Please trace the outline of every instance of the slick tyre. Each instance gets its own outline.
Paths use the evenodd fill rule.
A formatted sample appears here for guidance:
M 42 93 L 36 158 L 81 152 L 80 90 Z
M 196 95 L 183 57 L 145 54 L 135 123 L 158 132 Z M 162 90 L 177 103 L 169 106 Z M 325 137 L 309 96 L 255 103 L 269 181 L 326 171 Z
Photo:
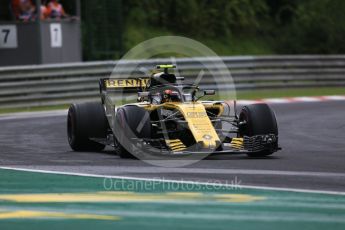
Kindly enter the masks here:
M 91 138 L 95 138 L 104 139 L 107 137 L 108 123 L 105 114 L 103 106 L 101 103 L 91 102 L 90 103 L 72 104 L 68 110 L 67 123 L 67 127 L 68 141 L 71 148 L 75 151 L 100 151 L 104 149 L 105 145 L 91 140 Z
M 276 134 L 274 135 L 278 136 L 278 128 L 276 118 L 274 113 L 270 107 L 266 104 L 254 104 L 252 105 L 244 106 L 241 111 L 239 118 L 239 121 L 245 123 L 245 125 L 241 126 L 239 132 L 241 136 L 249 136 L 249 137 L 257 135 Z M 274 151 L 270 150 L 266 150 L 260 152 L 247 154 L 252 157 L 261 157 L 271 155 Z
M 133 149 L 133 138 L 151 138 L 151 126 L 149 113 L 144 109 L 137 106 L 124 106 L 126 107 L 119 108 L 116 114 L 115 119 L 115 133 L 114 142 L 115 152 L 122 158 L 135 158 L 135 156 L 131 153 Z

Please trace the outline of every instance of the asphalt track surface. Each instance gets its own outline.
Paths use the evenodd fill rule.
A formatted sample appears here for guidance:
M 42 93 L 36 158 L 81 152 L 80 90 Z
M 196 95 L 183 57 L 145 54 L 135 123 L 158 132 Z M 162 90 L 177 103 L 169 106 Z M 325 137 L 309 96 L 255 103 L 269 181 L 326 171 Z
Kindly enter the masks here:
M 251 159 L 244 155 L 213 156 L 192 165 L 181 168 L 167 168 L 153 166 L 137 160 L 124 160 L 115 155 L 110 148 L 100 153 L 80 152 L 72 152 L 67 142 L 66 131 L 66 118 L 64 114 L 23 118 L 0 116 L 0 166 L 55 171 L 133 177 L 219 183 L 235 183 L 243 185 L 264 186 L 283 188 L 316 190 L 345 192 L 345 101 L 337 102 L 322 102 L 279 104 L 272 105 L 278 120 L 280 134 L 280 145 L 284 149 L 271 157 L 256 159 Z

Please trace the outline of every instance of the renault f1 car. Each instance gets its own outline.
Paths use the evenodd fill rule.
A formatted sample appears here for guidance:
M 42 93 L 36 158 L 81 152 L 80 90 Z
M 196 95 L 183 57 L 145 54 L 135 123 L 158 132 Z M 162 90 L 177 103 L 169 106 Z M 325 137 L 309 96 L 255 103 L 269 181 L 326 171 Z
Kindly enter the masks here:
M 258 157 L 270 155 L 280 149 L 278 145 L 278 128 L 274 112 L 267 104 L 256 104 L 244 106 L 238 114 L 236 110 L 236 101 L 233 107 L 235 111 L 233 115 L 224 112 L 232 107 L 226 101 L 200 101 L 201 97 L 215 95 L 215 90 L 207 90 L 201 91 L 199 86 L 192 84 L 184 84 L 182 78 L 168 72 L 174 65 L 160 65 L 156 67 L 160 71 L 147 78 L 139 78 L 121 79 L 115 78 L 101 79 L 99 83 L 101 102 L 95 102 L 72 104 L 69 109 L 67 121 L 68 141 L 72 149 L 76 151 L 102 151 L 107 145 L 112 146 L 120 157 L 127 158 L 137 154 L 148 153 L 152 155 L 174 156 L 200 154 L 229 154 L 244 153 L 250 156 Z M 136 92 L 137 96 L 137 102 L 118 105 L 114 101 L 119 90 Z

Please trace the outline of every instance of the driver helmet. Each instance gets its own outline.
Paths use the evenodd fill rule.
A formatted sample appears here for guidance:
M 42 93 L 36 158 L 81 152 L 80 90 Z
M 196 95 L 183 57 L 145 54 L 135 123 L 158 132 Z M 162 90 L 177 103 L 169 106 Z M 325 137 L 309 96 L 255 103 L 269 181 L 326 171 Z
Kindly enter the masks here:
M 172 92 L 172 90 L 166 89 L 168 90 L 164 90 L 163 95 L 163 100 L 161 101 L 166 102 L 170 101 Z
M 163 101 L 166 102 L 179 102 L 180 100 L 179 101 L 179 96 L 178 92 L 168 89 L 164 91 L 163 96 Z

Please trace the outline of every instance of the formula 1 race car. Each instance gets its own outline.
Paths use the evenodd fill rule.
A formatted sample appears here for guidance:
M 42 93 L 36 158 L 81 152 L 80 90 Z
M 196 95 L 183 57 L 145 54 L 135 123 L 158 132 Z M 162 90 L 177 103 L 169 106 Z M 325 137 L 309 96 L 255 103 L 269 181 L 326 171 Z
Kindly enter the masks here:
M 258 157 L 270 155 L 280 149 L 278 145 L 278 129 L 275 114 L 267 104 L 256 104 L 244 106 L 239 113 L 235 112 L 232 116 L 228 111 L 231 107 L 229 102 L 221 101 L 200 101 L 200 97 L 215 95 L 215 90 L 200 90 L 199 86 L 192 84 L 183 84 L 183 77 L 178 77 L 168 72 L 175 65 L 157 65 L 158 72 L 147 78 L 140 78 L 120 79 L 116 78 L 100 79 L 100 86 L 101 102 L 90 102 L 71 105 L 68 112 L 67 126 L 69 144 L 74 151 L 101 151 L 107 146 L 113 146 L 120 157 L 127 158 L 145 153 L 152 155 L 177 156 L 199 154 L 225 154 L 244 153 L 250 156 Z M 120 105 L 115 104 L 119 91 L 131 91 L 137 94 L 137 102 Z M 236 112 L 236 101 L 233 108 Z

